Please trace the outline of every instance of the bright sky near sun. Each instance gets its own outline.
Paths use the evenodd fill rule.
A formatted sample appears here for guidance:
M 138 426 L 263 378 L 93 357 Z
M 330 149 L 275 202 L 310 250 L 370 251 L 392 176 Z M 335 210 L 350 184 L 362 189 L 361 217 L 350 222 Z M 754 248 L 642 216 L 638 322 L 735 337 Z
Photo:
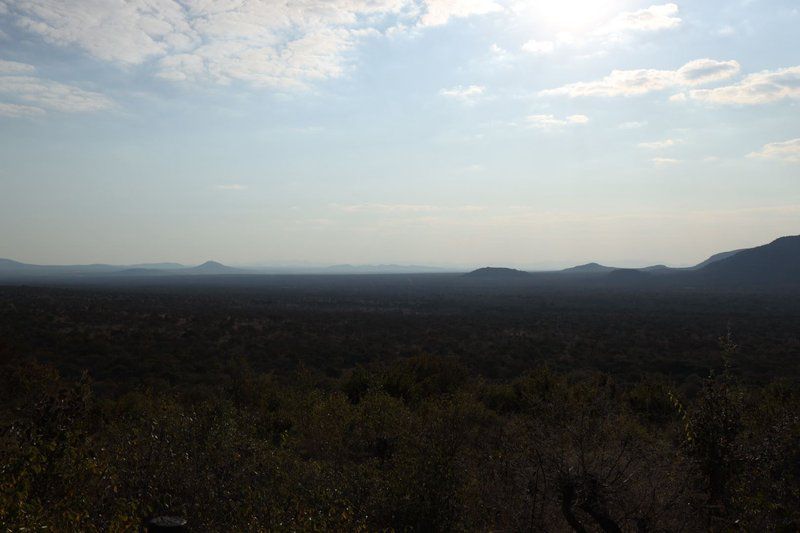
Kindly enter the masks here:
M 594 261 L 619 265 L 695 263 L 715 252 L 759 244 L 800 230 L 800 4 L 795 0 L 689 0 L 675 3 L 577 0 L 0 0 L 0 257 L 44 263 L 179 261 L 191 264 L 213 258 L 230 264 L 367 263 L 542 267 Z

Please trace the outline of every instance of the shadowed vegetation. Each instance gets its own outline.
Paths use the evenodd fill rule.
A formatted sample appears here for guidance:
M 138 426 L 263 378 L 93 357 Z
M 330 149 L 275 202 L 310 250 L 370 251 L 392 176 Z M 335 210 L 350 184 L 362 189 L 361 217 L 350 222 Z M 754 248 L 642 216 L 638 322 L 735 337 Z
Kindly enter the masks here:
M 3 334 L 0 397 L 0 524 L 5 529 L 130 530 L 155 513 L 186 515 L 193 530 L 392 530 L 599 531 L 796 530 L 800 521 L 800 394 L 796 380 L 762 370 L 783 364 L 784 354 L 752 368 L 743 345 L 761 347 L 790 344 L 789 336 L 760 344 L 757 337 L 732 338 L 692 340 L 677 297 L 661 296 L 661 306 L 688 340 L 649 337 L 663 327 L 644 303 L 612 303 L 594 315 L 580 298 L 547 301 L 547 295 L 527 295 L 519 305 L 496 299 L 478 303 L 461 294 L 461 308 L 444 299 L 410 301 L 407 297 L 350 295 L 323 312 L 325 295 L 295 295 L 296 308 L 277 297 L 205 293 L 187 302 L 187 295 L 21 288 L 3 292 Z M 640 367 L 670 360 L 670 348 L 680 355 L 695 342 L 703 347 L 691 374 L 685 371 L 634 373 L 628 365 L 608 367 L 605 360 L 628 341 L 641 356 Z M 742 312 L 765 324 L 770 312 L 732 296 L 727 318 Z M 626 313 L 643 331 L 624 324 L 610 334 L 611 322 Z M 523 347 L 536 346 L 552 357 L 522 359 Z M 384 336 L 393 320 L 408 337 Z M 293 364 L 280 363 L 280 352 Z

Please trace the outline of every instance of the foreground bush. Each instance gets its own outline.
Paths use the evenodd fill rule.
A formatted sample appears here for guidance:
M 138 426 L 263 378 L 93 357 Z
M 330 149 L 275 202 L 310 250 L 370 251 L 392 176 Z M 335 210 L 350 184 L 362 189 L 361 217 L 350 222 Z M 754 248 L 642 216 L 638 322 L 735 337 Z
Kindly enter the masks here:
M 795 387 L 780 382 L 764 388 L 744 388 L 727 373 L 707 378 L 692 399 L 678 393 L 662 378 L 648 378 L 624 388 L 602 373 L 578 378 L 542 369 L 511 381 L 491 383 L 470 375 L 452 359 L 420 357 L 398 361 L 385 368 L 357 369 L 333 379 L 301 369 L 291 380 L 256 374 L 242 366 L 231 383 L 218 388 L 143 390 L 112 398 L 96 397 L 88 377 L 66 382 L 52 368 L 34 363 L 9 363 L 1 370 L 0 525 L 6 530 L 111 531 L 135 530 L 148 515 L 164 513 L 186 515 L 194 531 L 263 530 L 418 530 L 591 531 L 794 530 L 800 522 L 800 395 Z

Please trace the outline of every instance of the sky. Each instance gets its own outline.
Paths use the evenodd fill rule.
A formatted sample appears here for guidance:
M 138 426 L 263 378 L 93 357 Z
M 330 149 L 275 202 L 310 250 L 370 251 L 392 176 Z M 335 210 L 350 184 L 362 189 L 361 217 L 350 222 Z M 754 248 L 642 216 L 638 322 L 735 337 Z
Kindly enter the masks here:
M 623 0 L 248 0 L 0 0 L 0 257 L 45 264 L 175 261 L 193 265 L 212 258 L 233 265 L 376 263 L 544 268 L 596 261 L 620 266 L 693 264 L 716 252 L 761 244 L 800 231 L 800 5 L 796 0 L 687 0 L 675 3 Z

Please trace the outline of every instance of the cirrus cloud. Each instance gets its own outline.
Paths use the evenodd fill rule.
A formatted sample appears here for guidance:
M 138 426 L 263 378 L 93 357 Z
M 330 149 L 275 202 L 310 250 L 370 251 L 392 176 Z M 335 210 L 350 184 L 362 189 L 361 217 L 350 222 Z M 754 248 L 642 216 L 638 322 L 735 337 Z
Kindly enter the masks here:
M 659 150 L 669 148 L 674 146 L 680 142 L 673 139 L 666 139 L 661 141 L 643 142 L 638 144 L 639 149 L 640 148 L 652 150 Z
M 113 101 L 104 95 L 96 92 L 87 91 L 74 86 L 32 76 L 0 76 L 0 94 L 10 95 L 14 98 L 47 109 L 63 112 L 90 112 L 110 109 L 114 107 Z
M 602 27 L 596 32 L 601 35 L 620 35 L 629 32 L 640 32 L 655 31 L 674 28 L 680 25 L 682 21 L 678 16 L 679 9 L 677 5 L 673 3 L 659 5 L 653 5 L 645 9 L 629 12 L 620 13 L 607 24 Z
M 301 2 L 277 2 L 273 0 L 228 1 L 188 0 L 19 0 L 9 4 L 3 16 L 20 28 L 54 45 L 77 48 L 95 58 L 122 66 L 152 64 L 158 77 L 175 82 L 202 81 L 223 84 L 239 82 L 278 90 L 308 88 L 312 83 L 343 76 L 352 60 L 352 49 L 365 38 L 398 28 L 440 26 L 452 19 L 502 11 L 502 6 L 492 0 L 308 0 Z
M 35 71 L 35 67 L 32 65 L 17 62 L 13 61 L 1 60 L 0 58 L 0 74 L 12 74 L 29 73 Z
M 35 66 L 11 61 L 0 60 L 0 94 L 14 102 L 0 102 L 0 115 L 10 117 L 28 117 L 44 115 L 47 110 L 71 113 L 80 112 L 91 112 L 112 109 L 115 105 L 113 100 L 103 94 L 85 90 L 75 86 L 35 76 Z
M 586 115 L 578 114 L 568 116 L 564 118 L 558 118 L 551 114 L 536 114 L 527 116 L 525 120 L 527 125 L 534 128 L 543 129 L 548 129 L 557 128 L 570 125 L 580 125 L 588 123 L 589 119 Z
M 531 54 L 538 55 L 545 55 L 553 53 L 555 49 L 555 43 L 551 41 L 544 41 L 530 40 L 522 45 L 521 49 L 526 52 Z
M 540 91 L 539 94 L 545 96 L 561 96 L 576 97 L 597 96 L 604 97 L 627 96 L 636 96 L 676 87 L 700 85 L 729 78 L 737 74 L 740 69 L 739 63 L 733 60 L 721 61 L 706 58 L 692 61 L 675 70 L 640 69 L 632 70 L 614 70 L 607 76 L 599 80 L 573 83 L 557 88 Z
M 472 104 L 477 99 L 484 95 L 485 91 L 485 86 L 473 85 L 465 86 L 459 85 L 448 89 L 441 89 L 439 92 L 440 95 L 447 98 L 454 99 L 466 104 Z
M 713 104 L 728 104 L 751 105 L 771 103 L 787 99 L 800 99 L 800 66 L 794 66 L 771 71 L 767 70 L 749 75 L 737 83 L 711 89 L 703 89 L 693 90 L 683 95 L 684 99 L 690 99 Z
M 657 166 L 669 166 L 679 164 L 680 160 L 672 158 L 656 157 L 651 159 L 652 163 Z
M 760 151 L 750 153 L 747 157 L 777 160 L 792 163 L 800 163 L 800 138 L 796 138 L 785 141 L 770 143 L 763 146 Z
M 11 117 L 17 118 L 18 117 L 32 117 L 41 116 L 47 113 L 42 109 L 37 107 L 15 104 L 4 103 L 0 102 L 0 116 Z
M 474 15 L 481 15 L 503 11 L 503 7 L 499 4 L 491 0 L 429 0 L 425 1 L 426 11 L 418 23 L 422 26 L 437 26 L 445 24 L 452 18 L 466 17 Z

